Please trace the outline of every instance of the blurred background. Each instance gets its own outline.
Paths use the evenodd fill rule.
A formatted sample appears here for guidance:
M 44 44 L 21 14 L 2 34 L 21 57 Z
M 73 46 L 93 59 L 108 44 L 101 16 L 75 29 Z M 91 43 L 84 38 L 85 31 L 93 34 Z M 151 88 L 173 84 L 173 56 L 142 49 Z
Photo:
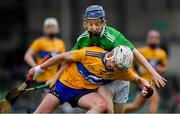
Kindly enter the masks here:
M 87 6 L 96 4 L 104 6 L 106 12 L 107 24 L 115 28 L 123 33 L 125 37 L 135 44 L 136 48 L 145 45 L 146 34 L 149 29 L 156 29 L 160 31 L 162 38 L 162 48 L 166 50 L 168 54 L 168 71 L 163 75 L 168 80 L 167 87 L 159 89 L 161 98 L 161 102 L 159 112 L 180 112 L 180 64 L 180 59 L 179 61 L 180 53 L 180 0 L 0 0 L 0 69 L 0 100 L 4 97 L 9 90 L 20 85 L 25 78 L 27 72 L 30 67 L 24 61 L 24 56 L 25 52 L 32 42 L 33 40 L 42 35 L 43 23 L 47 17 L 54 17 L 58 19 L 60 30 L 59 36 L 65 42 L 67 50 L 71 49 L 75 43 L 79 35 L 84 31 L 83 26 L 83 20 L 82 16 Z M 14 112 L 27 112 L 38 106 L 41 100 L 39 96 L 40 92 L 37 92 L 26 95 L 24 95 L 19 99 L 14 108 Z M 132 84 L 129 101 L 133 101 L 136 94 L 136 90 Z M 146 105 L 138 112 L 146 112 Z M 72 111 L 65 108 L 60 111 L 67 110 Z M 79 108 L 74 110 L 79 111 Z

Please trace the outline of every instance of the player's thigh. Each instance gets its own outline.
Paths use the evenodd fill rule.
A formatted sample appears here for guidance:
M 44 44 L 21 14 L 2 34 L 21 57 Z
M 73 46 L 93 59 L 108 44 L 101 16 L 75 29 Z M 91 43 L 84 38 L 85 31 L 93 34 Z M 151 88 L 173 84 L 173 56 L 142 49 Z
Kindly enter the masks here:
M 124 107 L 125 104 L 123 103 L 114 103 L 114 112 L 117 113 L 123 113 Z
M 54 111 L 60 104 L 60 102 L 58 98 L 52 94 L 50 93 L 48 93 L 41 103 L 36 110 L 35 113 L 49 113 Z
M 100 86 L 102 87 L 99 87 L 97 92 L 106 100 L 110 102 L 111 103 L 112 103 L 113 95 L 113 94 L 109 89 L 104 86 Z
M 81 97 L 78 101 L 78 105 L 83 108 L 90 109 L 95 106 L 97 106 L 97 104 L 103 105 L 107 105 L 107 104 L 104 98 L 99 94 L 95 92 L 94 92 L 87 94 Z
M 113 104 L 113 94 L 107 87 L 103 86 L 102 86 L 98 88 L 98 93 L 106 100 L 108 107 L 108 111 L 113 112 L 114 109 Z

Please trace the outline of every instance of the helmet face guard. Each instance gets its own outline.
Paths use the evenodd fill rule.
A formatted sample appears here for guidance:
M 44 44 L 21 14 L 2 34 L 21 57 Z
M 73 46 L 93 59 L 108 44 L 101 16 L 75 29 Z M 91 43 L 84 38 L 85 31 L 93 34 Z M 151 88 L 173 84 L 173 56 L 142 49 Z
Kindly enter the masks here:
M 116 50 L 115 52 L 116 49 L 117 48 L 113 49 L 113 54 L 112 52 L 113 55 L 109 57 L 110 56 L 105 56 L 105 62 L 106 64 L 107 60 L 109 60 L 113 62 L 115 62 Z M 106 70 L 110 72 L 113 72 L 114 70 L 114 69 L 108 66 L 105 66 Z
M 116 51 L 116 49 L 117 48 L 113 49 L 113 55 L 109 57 L 107 55 L 105 59 L 107 60 L 114 61 L 115 61 Z

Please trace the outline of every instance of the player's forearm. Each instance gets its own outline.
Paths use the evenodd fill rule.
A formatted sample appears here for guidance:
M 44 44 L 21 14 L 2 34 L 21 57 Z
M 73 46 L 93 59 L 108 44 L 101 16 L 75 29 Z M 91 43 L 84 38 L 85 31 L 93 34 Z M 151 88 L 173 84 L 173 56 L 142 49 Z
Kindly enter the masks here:
M 134 53 L 135 60 L 139 62 L 137 63 L 140 63 L 148 72 L 149 73 L 150 73 L 153 77 L 155 73 L 157 73 L 155 70 L 148 62 L 140 52 L 137 52 L 139 51 L 135 49 L 133 53 Z
M 55 76 L 56 80 L 60 79 L 60 78 L 64 71 L 61 69 L 59 69 L 59 70 Z
M 63 63 L 61 67 L 57 73 L 55 77 L 57 78 L 55 79 L 59 79 L 62 75 L 65 70 L 67 70 L 70 65 L 70 63 L 66 62 L 64 63 Z
M 65 59 L 63 54 L 58 54 L 60 55 L 57 55 L 51 58 L 42 64 L 40 66 L 41 69 L 45 69 L 51 66 L 53 66 L 57 64 L 61 64 L 61 63 L 65 62 Z
M 32 56 L 28 55 L 26 55 L 25 54 L 24 59 L 27 63 L 28 64 L 32 67 L 38 66 L 37 65 L 37 64 L 34 60 Z
M 56 74 L 56 75 L 46 82 L 46 84 L 49 84 L 51 88 L 52 87 L 53 87 L 57 80 L 61 78 L 60 77 L 64 74 L 63 73 L 68 67 L 67 62 L 66 64 L 62 64 L 62 66 Z
M 142 88 L 145 86 L 150 86 L 149 82 L 146 80 L 138 76 L 136 76 L 136 79 L 132 81 L 134 83 Z

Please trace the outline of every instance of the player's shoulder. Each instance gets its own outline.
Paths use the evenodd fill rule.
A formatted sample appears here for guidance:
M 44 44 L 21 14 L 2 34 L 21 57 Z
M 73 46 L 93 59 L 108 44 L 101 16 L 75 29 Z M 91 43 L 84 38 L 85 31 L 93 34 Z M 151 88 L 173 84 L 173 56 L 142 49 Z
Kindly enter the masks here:
M 137 51 L 144 52 L 145 52 L 149 50 L 149 47 L 148 46 L 145 46 L 137 48 L 139 50 Z
M 105 31 L 104 29 L 103 35 L 104 37 L 112 42 L 114 42 L 116 39 L 117 34 L 117 30 L 116 30 L 113 28 L 109 26 L 105 26 Z
M 39 43 L 46 41 L 46 38 L 44 36 L 40 36 L 40 37 L 35 38 L 34 42 L 41 42 Z
M 114 28 L 110 26 L 106 26 L 105 28 L 105 32 L 110 34 L 113 35 L 121 35 L 120 31 L 119 31 Z
M 157 48 L 158 53 L 162 55 L 163 56 L 167 55 L 166 51 L 160 48 Z
M 77 40 L 77 42 L 84 39 L 85 38 L 89 38 L 89 34 L 88 31 L 86 31 L 80 35 Z
M 60 43 L 64 43 L 64 41 L 60 38 L 55 38 L 55 41 Z
M 120 34 L 122 33 L 120 32 L 114 28 L 109 26 L 107 26 L 106 25 L 105 30 L 103 34 L 106 38 L 111 39 L 113 41 L 114 41 L 118 38 L 120 38 L 124 35 Z
M 49 39 L 45 36 L 39 36 L 41 37 L 37 37 L 36 40 L 41 41 L 47 41 Z

